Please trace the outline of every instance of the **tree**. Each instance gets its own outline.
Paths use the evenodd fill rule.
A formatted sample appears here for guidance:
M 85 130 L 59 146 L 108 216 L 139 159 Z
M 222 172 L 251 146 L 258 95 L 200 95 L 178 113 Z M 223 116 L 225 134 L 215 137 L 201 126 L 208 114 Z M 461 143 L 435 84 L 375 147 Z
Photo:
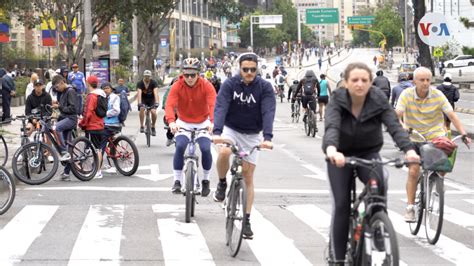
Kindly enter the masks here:
M 418 34 L 418 25 L 422 17 L 425 15 L 426 11 L 425 1 L 412 0 L 415 14 L 414 15 L 414 24 L 416 40 L 417 45 L 419 49 L 419 56 L 418 61 L 421 65 L 430 68 L 433 74 L 434 72 L 434 66 L 431 55 L 429 46 L 423 42 L 420 38 Z
M 401 34 L 400 30 L 403 24 L 403 22 L 398 12 L 397 13 L 392 5 L 385 5 L 376 9 L 375 15 L 375 19 L 373 25 L 371 29 L 382 32 L 385 36 L 387 40 L 387 47 L 391 47 L 396 46 L 401 44 Z M 382 36 L 378 34 L 370 34 L 370 39 L 373 43 L 378 44 L 383 40 Z
M 204 3 L 209 1 L 209 11 L 212 15 L 221 17 L 225 17 L 229 23 L 234 24 L 240 22 L 249 10 L 246 6 L 239 2 L 224 0 L 204 0 Z

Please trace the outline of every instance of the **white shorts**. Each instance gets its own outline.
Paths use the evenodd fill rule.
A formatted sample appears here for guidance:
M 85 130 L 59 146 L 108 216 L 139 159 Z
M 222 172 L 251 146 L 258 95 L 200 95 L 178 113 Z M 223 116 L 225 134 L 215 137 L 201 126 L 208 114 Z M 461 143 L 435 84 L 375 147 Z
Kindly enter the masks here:
M 231 140 L 235 144 L 237 143 L 245 152 L 250 152 L 253 147 L 261 143 L 261 138 L 259 134 L 247 134 L 238 132 L 228 127 L 224 126 L 223 131 L 221 135 L 222 138 Z M 244 158 L 243 160 L 255 165 L 257 164 L 258 158 L 258 151 L 254 151 L 252 154 Z
M 188 130 L 205 128 L 209 126 L 210 124 L 210 120 L 207 120 L 201 123 L 188 123 L 178 119 L 175 123 L 180 127 Z M 203 137 L 209 138 L 210 140 L 210 135 L 207 131 L 205 132 L 198 132 L 196 136 L 196 139 Z M 184 131 L 180 131 L 182 132 L 179 132 L 175 135 L 176 137 L 182 135 L 186 136 L 190 141 L 191 137 L 191 132 Z

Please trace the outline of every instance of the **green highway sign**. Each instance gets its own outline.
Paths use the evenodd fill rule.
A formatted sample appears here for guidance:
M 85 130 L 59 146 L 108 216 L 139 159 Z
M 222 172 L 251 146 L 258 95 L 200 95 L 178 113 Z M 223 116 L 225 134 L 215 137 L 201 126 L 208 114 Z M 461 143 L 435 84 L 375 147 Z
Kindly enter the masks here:
M 349 18 L 348 16 L 347 24 L 352 25 L 372 25 L 375 18 L 375 16 L 350 16 Z
M 306 9 L 306 24 L 337 24 L 339 21 L 339 13 L 338 8 L 318 8 L 316 9 Z

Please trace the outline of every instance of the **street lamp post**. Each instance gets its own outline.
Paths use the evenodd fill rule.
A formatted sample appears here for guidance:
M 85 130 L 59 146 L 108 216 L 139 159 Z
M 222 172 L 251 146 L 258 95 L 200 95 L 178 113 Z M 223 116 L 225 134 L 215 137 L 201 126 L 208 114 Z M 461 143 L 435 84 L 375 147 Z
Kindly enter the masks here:
M 251 16 L 250 19 L 250 39 L 252 50 L 253 48 L 253 18 L 256 16 Z

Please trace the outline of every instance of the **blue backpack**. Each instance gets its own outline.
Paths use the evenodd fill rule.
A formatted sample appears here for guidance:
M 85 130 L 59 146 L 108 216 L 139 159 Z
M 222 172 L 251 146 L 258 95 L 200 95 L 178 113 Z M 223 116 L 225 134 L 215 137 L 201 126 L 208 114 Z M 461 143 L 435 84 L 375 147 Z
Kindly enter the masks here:
M 129 104 L 127 93 L 124 89 L 120 93 L 119 98 L 120 96 L 120 112 L 118 116 L 119 122 L 122 123 L 125 121 L 128 115 L 128 113 L 131 109 L 130 102 Z

